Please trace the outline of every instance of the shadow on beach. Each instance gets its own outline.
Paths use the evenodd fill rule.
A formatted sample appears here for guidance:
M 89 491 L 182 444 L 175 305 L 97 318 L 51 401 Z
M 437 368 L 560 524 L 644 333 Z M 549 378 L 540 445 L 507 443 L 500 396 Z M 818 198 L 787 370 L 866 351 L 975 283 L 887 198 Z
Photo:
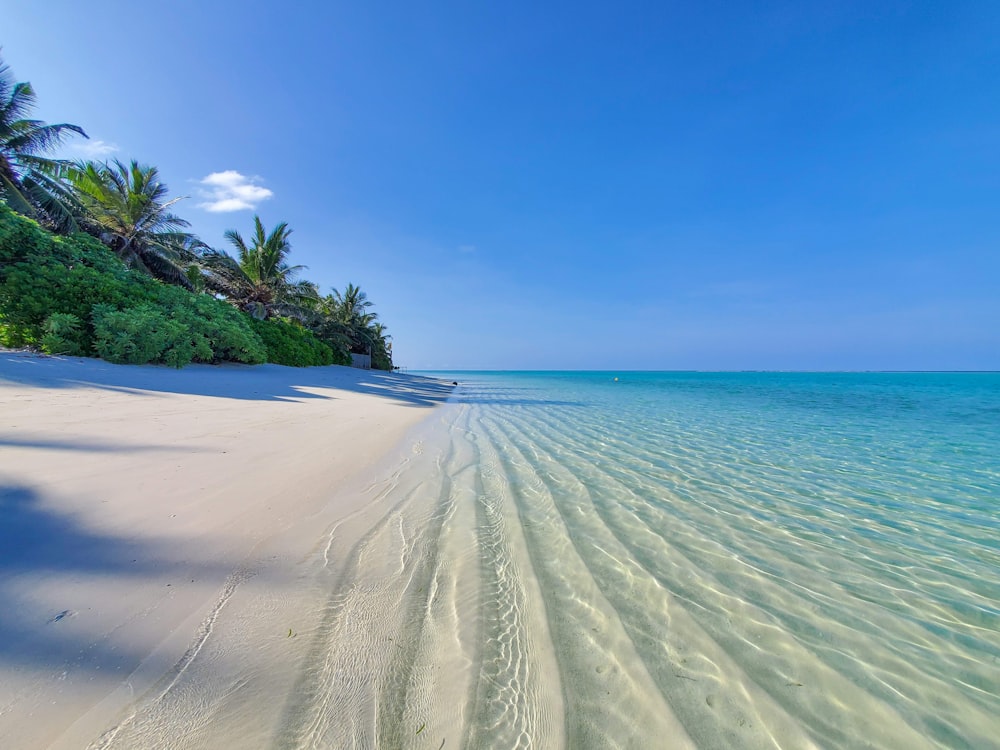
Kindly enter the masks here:
M 93 634 L 78 623 L 79 610 L 43 605 L 38 595 L 54 577 L 63 581 L 96 577 L 134 579 L 161 576 L 177 566 L 166 554 L 166 549 L 145 540 L 138 542 L 94 532 L 77 523 L 72 516 L 46 509 L 39 494 L 29 487 L 9 483 L 0 485 L 0 598 L 0 665 L 49 668 L 63 668 L 85 662 L 88 669 L 111 671 L 142 658 L 142 653 L 129 654 L 126 649 L 93 649 Z
M 45 388 L 89 387 L 121 392 L 170 393 L 244 400 L 275 401 L 300 401 L 310 399 L 336 399 L 336 394 L 315 391 L 321 389 L 336 389 L 388 398 L 409 406 L 432 407 L 447 400 L 453 389 L 452 383 L 424 376 L 355 369 L 341 366 L 294 368 L 275 365 L 191 365 L 180 370 L 159 366 L 116 365 L 97 359 L 50 356 L 0 350 L 0 381 Z

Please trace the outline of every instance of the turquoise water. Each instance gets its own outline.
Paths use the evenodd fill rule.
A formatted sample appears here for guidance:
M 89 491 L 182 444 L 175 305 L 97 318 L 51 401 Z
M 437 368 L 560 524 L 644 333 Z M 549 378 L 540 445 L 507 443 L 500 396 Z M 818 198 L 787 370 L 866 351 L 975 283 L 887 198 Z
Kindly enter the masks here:
M 93 748 L 221 747 L 535 750 L 854 748 L 999 748 L 1000 736 L 1000 374 L 731 374 L 619 373 L 449 373 L 461 386 L 379 469 L 331 492 L 328 511 L 305 519 L 312 548 L 290 578 L 266 573 L 228 585 L 184 664 Z
M 453 440 L 475 447 L 465 459 L 444 470 L 471 488 L 482 584 L 475 606 L 481 619 L 466 741 L 470 746 L 547 746 L 531 736 L 530 706 L 530 651 L 552 650 L 562 702 L 561 739 L 570 747 L 660 747 L 650 716 L 668 711 L 677 720 L 669 730 L 701 747 L 1000 747 L 1000 378 L 999 374 L 525 373 L 447 373 L 461 384 L 447 419 Z M 518 618 L 518 609 L 544 609 L 545 635 Z

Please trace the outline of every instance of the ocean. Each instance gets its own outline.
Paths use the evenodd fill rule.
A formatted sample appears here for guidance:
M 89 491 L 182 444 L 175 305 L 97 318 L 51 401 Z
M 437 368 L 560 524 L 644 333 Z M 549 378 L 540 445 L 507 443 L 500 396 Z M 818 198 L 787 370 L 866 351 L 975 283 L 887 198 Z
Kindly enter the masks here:
M 413 527 L 406 566 L 428 564 L 411 593 L 421 620 L 402 635 L 440 657 L 450 646 L 464 655 L 452 667 L 466 674 L 453 694 L 462 747 L 677 747 L 1000 748 L 1000 373 L 920 373 L 470 372 L 435 374 L 461 383 L 452 402 L 435 420 L 436 474 L 431 521 Z M 397 690 L 379 736 L 389 745 L 405 741 L 422 717 L 404 708 L 433 673 L 418 647 L 395 667 Z M 445 614 L 435 615 L 431 589 L 453 591 Z
M 413 748 L 494 750 L 868 748 L 1000 748 L 1000 374 L 595 372 L 503 373 L 434 373 L 459 383 L 450 402 L 436 409 L 384 464 L 350 486 L 331 488 L 331 509 L 347 496 L 358 512 L 308 520 L 313 549 L 290 580 L 266 573 L 234 583 L 184 666 L 95 747 Z

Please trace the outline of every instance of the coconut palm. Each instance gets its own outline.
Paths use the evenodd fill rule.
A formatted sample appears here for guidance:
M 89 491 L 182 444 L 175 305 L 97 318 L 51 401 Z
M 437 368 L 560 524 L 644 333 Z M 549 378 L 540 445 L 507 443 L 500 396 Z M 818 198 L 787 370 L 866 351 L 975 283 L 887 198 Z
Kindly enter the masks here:
M 228 230 L 224 235 L 238 252 L 235 259 L 224 251 L 208 250 L 202 255 L 202 264 L 206 271 L 205 282 L 207 288 L 228 298 L 257 319 L 278 315 L 305 318 L 318 301 L 318 293 L 315 285 L 307 281 L 296 281 L 296 277 L 306 266 L 288 264 L 287 257 L 291 249 L 289 238 L 291 231 L 285 222 L 280 223 L 268 234 L 259 217 L 254 215 L 255 228 L 248 244 L 237 230 Z
M 354 346 L 354 341 L 351 328 L 330 315 L 325 314 L 320 306 L 308 322 L 309 328 L 318 337 L 336 351 L 348 356 Z
M 167 199 L 167 186 L 160 181 L 157 168 L 140 164 L 133 160 L 128 166 L 116 160 L 109 164 L 91 162 L 74 164 L 66 173 L 81 212 L 80 223 L 85 229 L 99 238 L 131 267 L 148 273 L 164 281 L 192 288 L 186 271 L 197 259 L 203 244 L 190 233 L 183 231 L 190 224 L 169 211 L 181 198 Z
M 380 322 L 371 324 L 370 329 L 375 338 L 383 342 L 384 345 L 391 347 L 391 344 L 386 343 L 393 337 L 387 333 L 387 328 Z
M 342 322 L 351 325 L 366 326 L 377 319 L 377 314 L 368 312 L 368 308 L 372 307 L 373 303 L 369 300 L 366 293 L 358 286 L 348 283 L 343 293 L 335 289 L 324 299 L 325 307 L 332 315 Z
M 29 82 L 14 82 L 9 68 L 0 58 L 0 195 L 14 210 L 42 221 L 51 228 L 66 230 L 77 230 L 71 207 L 72 198 L 63 181 L 68 162 L 46 158 L 42 155 L 57 146 L 68 136 L 74 134 L 88 137 L 79 126 L 64 123 L 51 125 L 27 118 L 36 105 L 36 94 Z
M 336 289 L 321 301 L 320 310 L 345 326 L 351 341 L 351 350 L 356 353 L 371 353 L 374 337 L 369 327 L 379 319 L 377 313 L 368 311 L 373 304 L 361 288 L 349 283 L 342 293 Z
M 371 335 L 372 343 L 372 366 L 378 369 L 388 370 L 392 370 L 392 345 L 390 341 L 392 337 L 386 332 L 386 328 L 381 322 L 374 322 L 367 328 Z

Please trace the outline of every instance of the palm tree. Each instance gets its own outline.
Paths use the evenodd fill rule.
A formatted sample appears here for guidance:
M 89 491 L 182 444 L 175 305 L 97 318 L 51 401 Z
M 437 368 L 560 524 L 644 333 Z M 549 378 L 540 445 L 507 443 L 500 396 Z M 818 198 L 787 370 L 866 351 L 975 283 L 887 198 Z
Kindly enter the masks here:
M 336 289 L 321 301 L 321 310 L 345 326 L 351 341 L 351 350 L 356 353 L 371 354 L 373 335 L 368 328 L 379 319 L 377 313 L 367 311 L 373 304 L 361 288 L 349 283 L 342 293 Z
M 384 325 L 378 321 L 370 325 L 368 329 L 372 337 L 372 366 L 378 369 L 388 370 L 392 370 L 392 345 L 390 341 L 392 337 L 387 333 Z
M 315 313 L 308 322 L 308 326 L 314 334 L 336 351 L 348 356 L 354 346 L 351 328 L 334 317 L 324 312 L 324 299 L 320 303 Z
M 157 168 L 140 164 L 133 160 L 128 166 L 116 160 L 109 165 L 91 162 L 74 164 L 67 173 L 76 200 L 82 212 L 80 223 L 90 232 L 99 238 L 130 266 L 168 282 L 192 288 L 186 269 L 197 261 L 199 252 L 204 245 L 191 234 L 182 230 L 190 224 L 169 211 L 181 198 L 167 200 L 167 187 L 160 181 Z
M 348 283 L 343 293 L 334 288 L 324 301 L 326 309 L 333 315 L 342 322 L 351 325 L 365 325 L 377 319 L 377 314 L 366 311 L 374 305 L 368 298 L 366 293 L 358 286 Z
M 237 259 L 220 250 L 207 250 L 202 257 L 202 263 L 207 273 L 205 279 L 206 287 L 212 291 L 226 296 L 255 318 L 262 319 L 276 314 L 300 318 L 308 317 L 307 312 L 318 303 L 318 292 L 315 285 L 307 281 L 296 281 L 295 278 L 306 266 L 288 264 L 286 259 L 291 249 L 289 238 L 291 231 L 284 221 L 267 234 L 259 216 L 254 216 L 255 228 L 249 246 L 237 230 L 228 230 L 224 235 L 237 250 Z
M 386 346 L 391 348 L 391 344 L 386 343 L 393 337 L 386 333 L 387 329 L 382 323 L 376 322 L 371 325 L 370 328 L 374 336 Z
M 29 82 L 14 82 L 9 68 L 0 58 L 0 195 L 14 210 L 39 220 L 51 227 L 65 231 L 77 229 L 70 205 L 71 199 L 63 179 L 68 162 L 46 158 L 42 154 L 56 147 L 70 134 L 87 135 L 80 127 L 66 123 L 50 125 L 38 120 L 26 119 L 36 105 L 36 95 Z

